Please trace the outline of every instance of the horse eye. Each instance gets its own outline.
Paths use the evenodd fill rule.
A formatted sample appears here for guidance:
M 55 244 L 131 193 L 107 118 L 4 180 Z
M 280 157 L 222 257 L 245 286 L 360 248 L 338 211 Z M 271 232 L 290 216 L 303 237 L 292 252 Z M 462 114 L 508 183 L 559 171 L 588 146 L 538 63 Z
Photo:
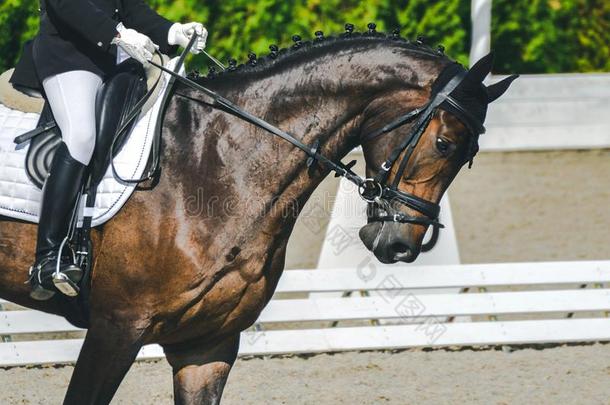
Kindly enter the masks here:
M 446 156 L 448 153 L 450 149 L 450 143 L 446 140 L 440 137 L 437 137 L 436 142 L 436 147 L 439 152 L 443 155 Z

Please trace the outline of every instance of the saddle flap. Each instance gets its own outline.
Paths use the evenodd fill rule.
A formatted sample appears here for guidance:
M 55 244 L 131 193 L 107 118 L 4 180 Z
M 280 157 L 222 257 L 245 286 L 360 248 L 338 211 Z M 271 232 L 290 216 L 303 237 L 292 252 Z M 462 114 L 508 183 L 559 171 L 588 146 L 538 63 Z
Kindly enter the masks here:
M 111 157 L 119 152 L 136 122 L 136 119 L 120 134 L 115 133 L 124 124 L 127 116 L 135 104 L 146 94 L 147 88 L 144 69 L 141 64 L 132 59 L 129 59 L 117 66 L 117 70 L 110 79 L 103 84 L 98 91 L 96 99 L 96 148 L 90 165 L 91 175 L 91 184 L 98 184 L 102 179 L 108 168 Z M 110 150 L 114 142 L 114 150 Z

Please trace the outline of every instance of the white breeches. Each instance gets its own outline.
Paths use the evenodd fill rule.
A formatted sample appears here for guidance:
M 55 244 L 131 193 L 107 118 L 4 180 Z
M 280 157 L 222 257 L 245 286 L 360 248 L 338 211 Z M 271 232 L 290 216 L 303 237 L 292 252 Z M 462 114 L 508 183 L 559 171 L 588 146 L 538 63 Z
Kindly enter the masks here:
M 47 78 L 42 83 L 54 117 L 61 131 L 63 140 L 73 158 L 85 165 L 89 164 L 95 147 L 96 129 L 95 103 L 97 91 L 102 83 L 101 77 L 88 71 L 78 70 L 63 73 Z

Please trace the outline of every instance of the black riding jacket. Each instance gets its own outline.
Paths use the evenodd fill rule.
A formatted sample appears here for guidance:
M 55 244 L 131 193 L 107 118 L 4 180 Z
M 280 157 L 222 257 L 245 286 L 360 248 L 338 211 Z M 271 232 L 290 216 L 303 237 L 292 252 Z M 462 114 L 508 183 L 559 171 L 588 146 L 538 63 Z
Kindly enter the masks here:
M 10 80 L 14 84 L 40 89 L 42 81 L 46 78 L 61 73 L 74 70 L 87 70 L 103 77 L 111 72 L 116 62 L 116 46 L 110 43 L 117 34 L 116 26 L 120 21 L 128 28 L 132 28 L 150 37 L 160 48 L 161 52 L 168 54 L 174 53 L 176 49 L 167 43 L 168 33 L 172 23 L 159 15 L 142 0 L 41 0 L 40 28 L 35 38 L 25 44 L 23 53 Z

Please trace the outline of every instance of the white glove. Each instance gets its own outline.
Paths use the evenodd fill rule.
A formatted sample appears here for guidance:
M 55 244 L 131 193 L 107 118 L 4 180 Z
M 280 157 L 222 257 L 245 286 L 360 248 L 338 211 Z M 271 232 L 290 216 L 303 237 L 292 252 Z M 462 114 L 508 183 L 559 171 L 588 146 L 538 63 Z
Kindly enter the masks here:
M 208 35 L 207 31 L 202 24 L 194 22 L 184 24 L 176 23 L 171 26 L 168 33 L 168 45 L 177 45 L 182 47 L 186 47 L 190 41 L 194 33 L 198 34 L 197 40 L 193 45 L 190 52 L 194 54 L 198 54 L 205 49 Z
M 122 23 L 117 26 L 118 35 L 112 40 L 112 44 L 116 44 L 130 56 L 146 66 L 153 56 L 154 51 L 158 48 L 149 37 L 134 30 L 125 28 Z

